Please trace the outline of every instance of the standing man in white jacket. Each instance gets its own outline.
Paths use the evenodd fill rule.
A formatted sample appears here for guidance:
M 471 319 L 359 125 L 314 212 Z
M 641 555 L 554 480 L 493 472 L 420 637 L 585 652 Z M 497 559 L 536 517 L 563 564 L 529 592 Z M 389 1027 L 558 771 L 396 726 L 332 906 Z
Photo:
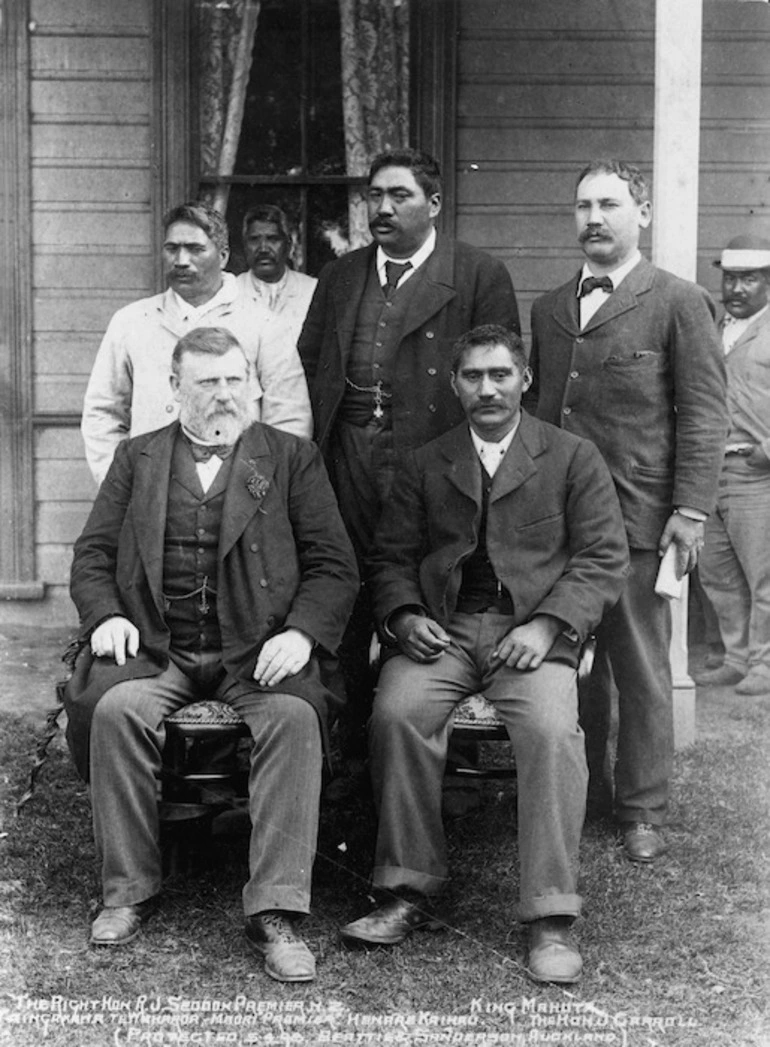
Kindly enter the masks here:
M 120 441 L 166 426 L 177 417 L 178 406 L 170 394 L 169 377 L 172 352 L 178 340 L 190 330 L 202 326 L 224 327 L 237 337 L 254 366 L 256 393 L 254 419 L 299 436 L 310 437 L 312 430 L 311 408 L 303 368 L 295 348 L 280 345 L 265 334 L 270 321 L 264 306 L 240 293 L 235 276 L 223 271 L 229 257 L 228 232 L 223 216 L 203 203 L 187 203 L 174 208 L 164 217 L 163 265 L 168 286 L 166 292 L 128 304 L 113 316 L 100 346 L 89 381 L 84 402 L 82 429 L 88 463 L 96 482 L 102 483 Z

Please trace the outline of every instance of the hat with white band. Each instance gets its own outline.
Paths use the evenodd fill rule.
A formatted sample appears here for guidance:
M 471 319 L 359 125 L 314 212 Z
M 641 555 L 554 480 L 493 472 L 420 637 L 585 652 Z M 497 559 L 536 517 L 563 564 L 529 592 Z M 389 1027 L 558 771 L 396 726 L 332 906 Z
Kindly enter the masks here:
M 721 269 L 731 271 L 752 271 L 770 268 L 770 241 L 751 235 L 742 235 L 731 240 L 723 251 L 719 260 L 713 262 L 713 265 Z

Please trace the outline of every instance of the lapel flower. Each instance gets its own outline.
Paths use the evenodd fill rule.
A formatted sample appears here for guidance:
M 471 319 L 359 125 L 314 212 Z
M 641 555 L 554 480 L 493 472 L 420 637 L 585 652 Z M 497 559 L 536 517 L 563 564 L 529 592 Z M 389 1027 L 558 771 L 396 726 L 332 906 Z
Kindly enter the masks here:
M 251 497 L 258 501 L 263 500 L 269 488 L 270 484 L 269 480 L 260 473 L 257 468 L 257 464 L 255 459 L 249 459 L 246 463 L 250 466 L 251 471 L 246 481 L 246 486 Z

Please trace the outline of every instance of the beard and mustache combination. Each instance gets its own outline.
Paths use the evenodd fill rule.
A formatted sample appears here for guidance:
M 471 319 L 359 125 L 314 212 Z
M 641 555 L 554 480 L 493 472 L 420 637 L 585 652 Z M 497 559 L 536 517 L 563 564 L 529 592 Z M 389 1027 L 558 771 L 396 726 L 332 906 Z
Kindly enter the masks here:
M 213 445 L 234 444 L 243 432 L 256 418 L 255 401 L 249 399 L 244 402 L 226 406 L 214 405 L 206 409 L 183 403 L 180 406 L 180 418 L 186 430 L 203 443 Z

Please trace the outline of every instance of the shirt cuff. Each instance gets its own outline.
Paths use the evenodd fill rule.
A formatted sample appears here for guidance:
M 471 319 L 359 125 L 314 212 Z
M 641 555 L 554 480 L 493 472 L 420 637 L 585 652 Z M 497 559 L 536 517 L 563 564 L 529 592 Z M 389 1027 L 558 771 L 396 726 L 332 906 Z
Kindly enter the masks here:
M 697 522 L 705 522 L 709 515 L 700 510 L 683 506 L 673 509 L 674 514 L 680 515 Z

